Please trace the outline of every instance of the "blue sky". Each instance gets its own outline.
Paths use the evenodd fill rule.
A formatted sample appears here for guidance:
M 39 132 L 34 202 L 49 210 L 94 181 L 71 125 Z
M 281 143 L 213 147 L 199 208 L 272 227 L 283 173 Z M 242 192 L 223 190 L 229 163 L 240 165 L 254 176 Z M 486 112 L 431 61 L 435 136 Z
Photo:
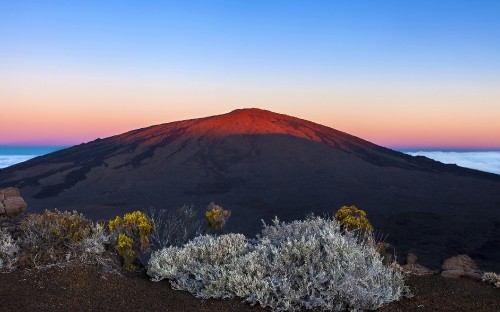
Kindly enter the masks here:
M 318 79 L 338 79 L 347 83 L 352 80 L 392 79 L 404 82 L 426 82 L 430 78 L 446 76 L 449 80 L 467 83 L 460 74 L 473 75 L 478 84 L 494 78 L 498 83 L 500 40 L 500 1 L 308 1 L 267 1 L 21 1 L 2 1 L 0 16 L 1 45 L 9 48 L 0 50 L 1 63 L 24 61 L 26 66 L 59 66 L 98 67 L 102 69 L 131 68 L 138 71 L 158 71 L 169 70 L 187 74 L 191 71 L 209 74 L 218 73 L 228 78 L 241 72 L 249 73 L 248 79 L 286 77 L 290 74 L 302 74 Z

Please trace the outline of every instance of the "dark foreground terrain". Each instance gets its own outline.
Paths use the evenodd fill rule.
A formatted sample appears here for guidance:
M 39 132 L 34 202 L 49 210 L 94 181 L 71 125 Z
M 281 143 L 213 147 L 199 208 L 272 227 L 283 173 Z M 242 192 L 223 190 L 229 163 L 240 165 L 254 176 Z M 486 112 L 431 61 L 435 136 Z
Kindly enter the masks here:
M 55 268 L 27 271 L 17 271 L 10 273 L 0 274 L 0 311 L 164 311 L 268 311 L 259 307 L 252 307 L 237 300 L 205 300 L 199 299 L 186 292 L 172 290 L 167 280 L 157 283 L 149 281 L 147 277 L 138 273 L 127 273 L 123 275 L 100 272 L 92 268 Z M 426 276 L 409 276 L 407 282 L 415 296 L 389 305 L 378 310 L 386 312 L 394 311 L 500 311 L 500 290 L 481 282 L 468 279 L 447 279 L 435 274 Z

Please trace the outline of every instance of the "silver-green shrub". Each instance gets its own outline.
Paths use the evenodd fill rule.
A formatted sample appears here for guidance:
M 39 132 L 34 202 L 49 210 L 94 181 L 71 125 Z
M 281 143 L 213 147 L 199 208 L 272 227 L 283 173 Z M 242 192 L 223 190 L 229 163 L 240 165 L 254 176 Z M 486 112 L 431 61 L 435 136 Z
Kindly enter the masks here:
M 13 239 L 11 235 L 5 230 L 0 228 L 0 271 L 9 271 L 13 270 L 17 261 L 18 257 L 19 247 L 17 241 Z
M 493 285 L 498 288 L 500 288 L 500 275 L 497 274 L 493 272 L 485 272 L 482 277 L 482 281 Z
M 91 223 L 90 228 L 90 234 L 80 242 L 74 246 L 74 247 L 79 258 L 80 262 L 86 264 L 107 265 L 110 260 L 104 254 L 106 250 L 106 246 L 110 243 L 110 234 L 106 230 L 105 226 L 100 223 Z
M 317 217 L 311 217 L 306 220 L 289 223 L 280 223 L 277 219 L 271 227 L 265 225 L 261 235 L 251 242 L 239 233 L 217 236 L 208 235 L 195 238 L 182 247 L 169 247 L 153 253 L 148 266 L 148 273 L 154 281 L 169 279 L 175 289 L 186 290 L 202 298 L 221 298 L 240 297 L 253 304 L 258 304 L 279 311 L 294 311 L 302 308 L 341 311 L 347 309 L 354 311 L 359 310 L 375 309 L 387 303 L 398 299 L 407 291 L 401 274 L 384 265 L 375 245 L 368 240 L 362 242 L 352 233 L 342 231 L 338 223 L 334 220 Z

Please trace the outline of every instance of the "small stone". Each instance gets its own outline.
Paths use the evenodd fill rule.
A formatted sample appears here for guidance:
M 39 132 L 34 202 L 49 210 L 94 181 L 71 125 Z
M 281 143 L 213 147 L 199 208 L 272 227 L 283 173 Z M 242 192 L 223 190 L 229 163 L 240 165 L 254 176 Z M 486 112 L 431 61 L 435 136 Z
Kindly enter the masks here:
M 435 273 L 431 270 L 423 266 L 417 262 L 417 257 L 416 255 L 412 253 L 408 253 L 406 261 L 407 263 L 406 265 L 402 266 L 403 272 L 408 274 L 419 275 L 425 275 L 431 274 Z
M 408 253 L 406 260 L 406 264 L 412 265 L 410 264 L 417 264 L 417 257 L 416 255 L 412 253 Z

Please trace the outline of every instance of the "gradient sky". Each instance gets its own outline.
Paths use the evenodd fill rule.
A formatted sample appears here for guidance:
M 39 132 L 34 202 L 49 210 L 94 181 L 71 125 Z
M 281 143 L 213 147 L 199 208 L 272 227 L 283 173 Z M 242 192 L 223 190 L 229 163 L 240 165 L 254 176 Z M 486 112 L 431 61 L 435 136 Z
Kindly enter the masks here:
M 500 149 L 500 1 L 271 1 L 49 1 L 0 0 L 0 144 L 75 144 L 153 124 L 224 113 L 241 107 L 257 107 L 296 116 L 333 127 L 385 146 L 400 148 L 445 148 Z

